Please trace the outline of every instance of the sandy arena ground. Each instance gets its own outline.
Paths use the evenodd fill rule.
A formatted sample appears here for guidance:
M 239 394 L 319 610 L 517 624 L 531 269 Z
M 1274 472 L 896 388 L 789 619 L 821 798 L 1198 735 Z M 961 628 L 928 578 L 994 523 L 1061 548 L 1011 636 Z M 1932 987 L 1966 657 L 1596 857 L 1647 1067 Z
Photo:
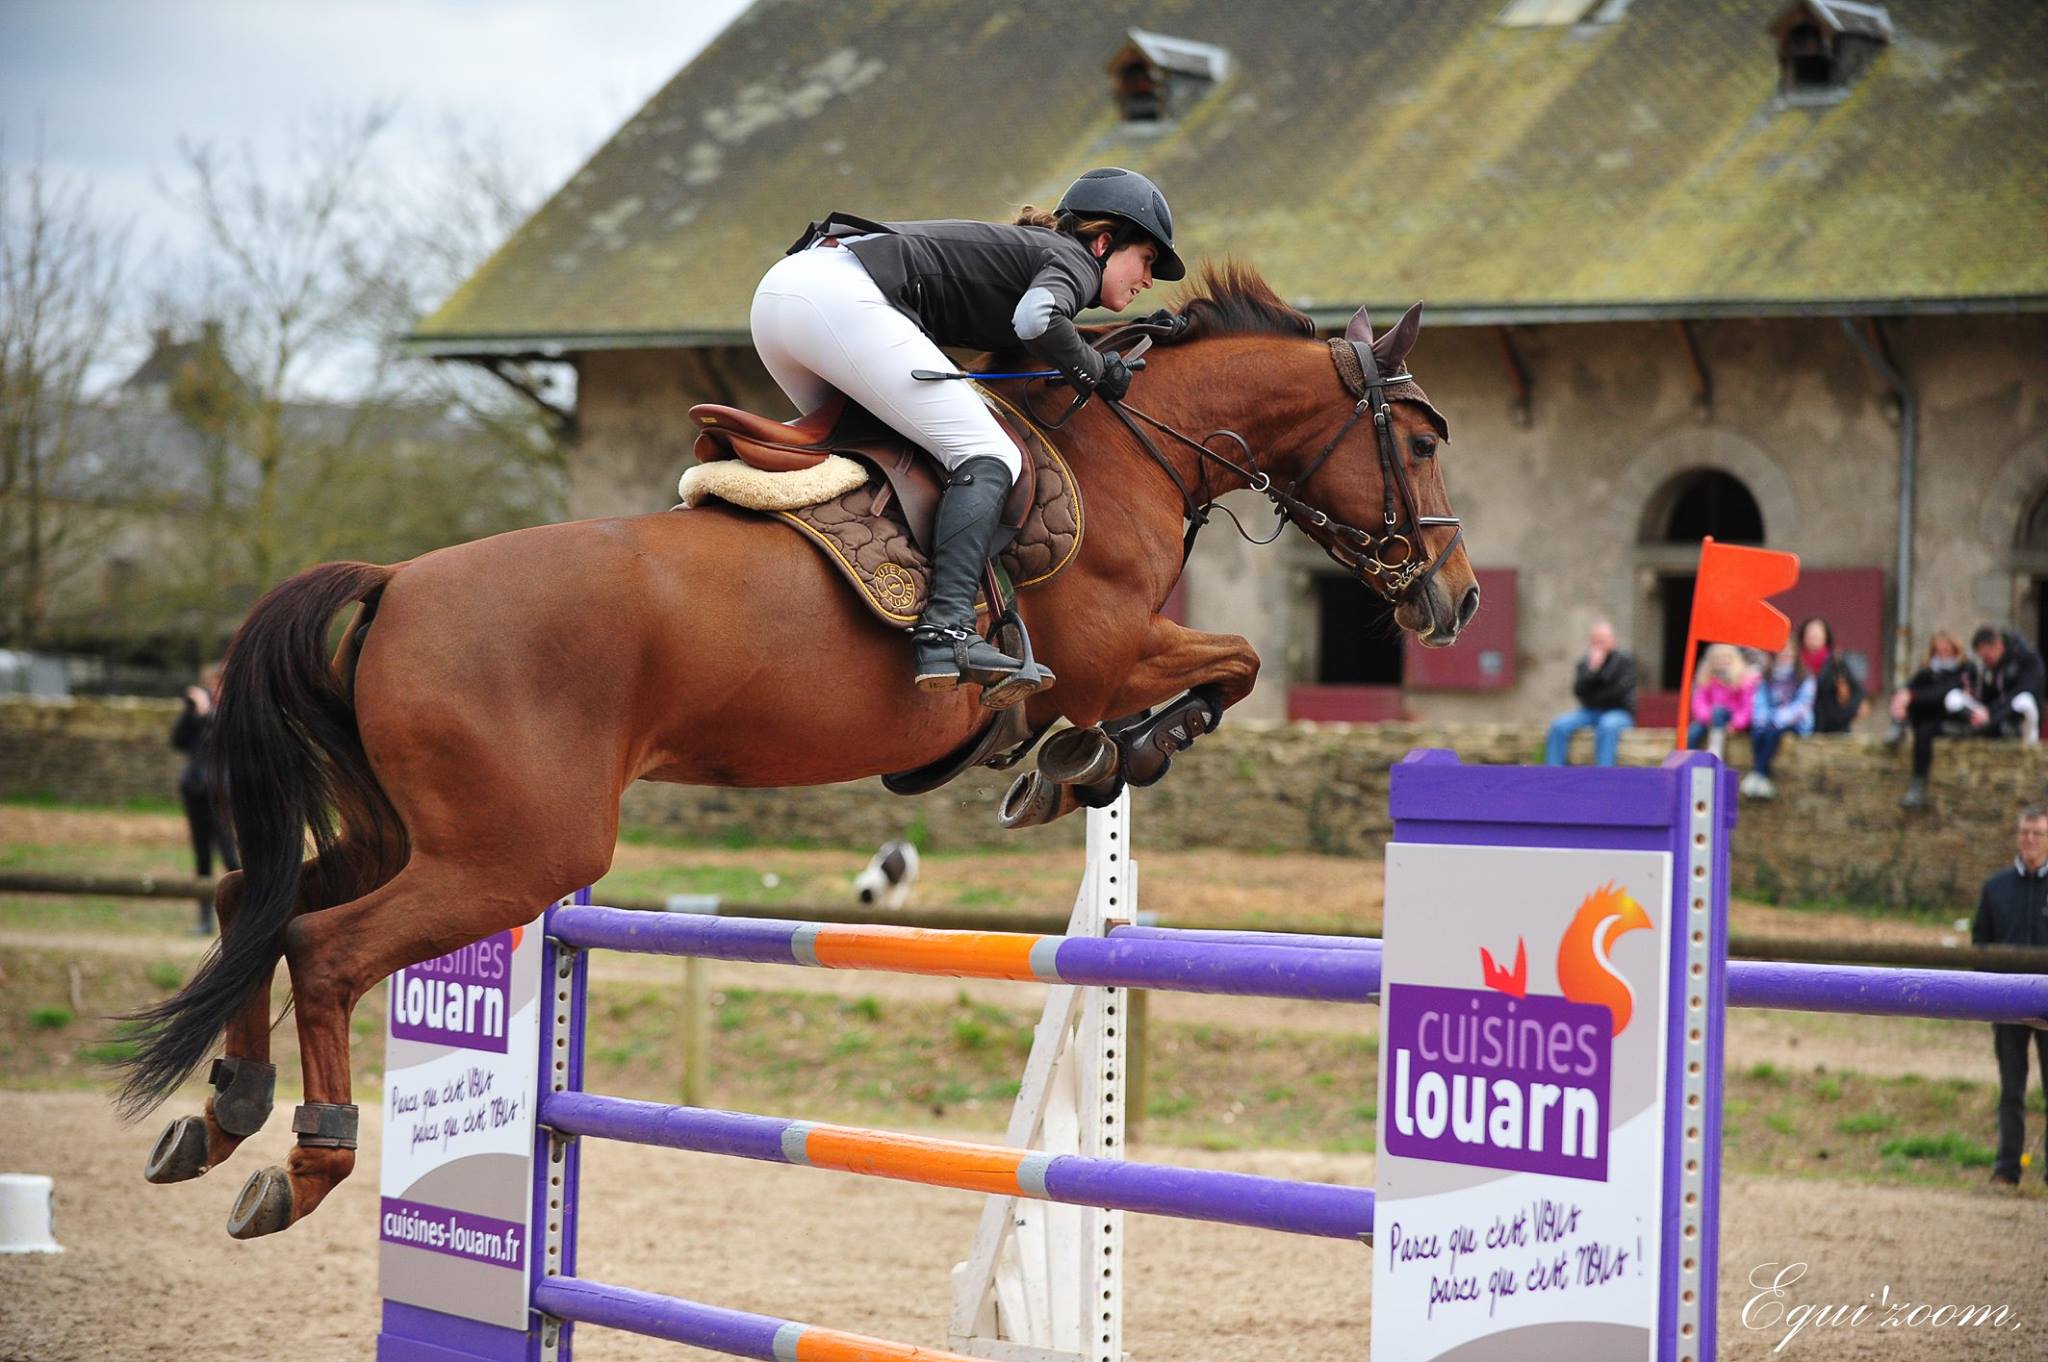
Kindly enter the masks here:
M 220 1226 L 245 1173 L 282 1155 L 289 1141 L 281 1120 L 210 1177 L 178 1187 L 147 1187 L 138 1170 L 156 1124 L 124 1129 L 95 1095 L 0 1092 L 0 1167 L 49 1170 L 58 1180 L 59 1257 L 0 1257 L 0 1361 L 139 1362 L 213 1356 L 314 1362 L 371 1357 L 377 1324 L 374 1236 L 376 1119 L 366 1108 L 362 1170 L 305 1224 L 269 1241 L 234 1243 Z M 961 1193 L 625 1146 L 600 1146 L 587 1161 L 581 1273 L 595 1278 L 927 1345 L 943 1346 L 949 1271 L 971 1241 L 980 1199 Z M 2025 1326 L 2010 1332 L 1863 1328 L 1797 1336 L 1778 1356 L 1823 1359 L 2041 1359 L 2048 1312 L 2048 1199 L 1738 1177 L 1724 1189 L 1721 1323 L 1723 1359 L 1767 1359 L 1783 1333 L 1744 1329 L 1742 1284 L 1759 1263 L 1801 1260 L 1812 1265 L 1794 1300 L 1853 1303 L 1885 1286 L 1918 1302 L 2007 1304 Z M 1261 1358 L 1356 1362 L 1367 1355 L 1370 1263 L 1363 1247 L 1136 1216 L 1128 1218 L 1126 1345 L 1135 1358 L 1214 1362 Z M 1370 1157 L 1280 1153 L 1215 1156 L 1173 1151 L 1172 1161 L 1317 1180 L 1369 1183 Z M 588 1328 L 576 1348 L 586 1362 L 655 1362 L 710 1354 Z

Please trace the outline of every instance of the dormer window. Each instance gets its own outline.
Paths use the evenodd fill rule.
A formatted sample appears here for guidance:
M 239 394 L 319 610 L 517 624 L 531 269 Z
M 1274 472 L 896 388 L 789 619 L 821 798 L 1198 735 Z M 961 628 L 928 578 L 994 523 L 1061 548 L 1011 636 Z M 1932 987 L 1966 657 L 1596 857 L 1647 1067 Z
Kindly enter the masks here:
M 1781 97 L 1793 103 L 1830 103 L 1845 97 L 1850 86 L 1876 59 L 1893 36 L 1893 26 L 1884 7 L 1855 0 L 1795 0 L 1780 13 L 1771 30 L 1778 43 Z
M 1108 66 L 1117 107 L 1125 124 L 1162 124 L 1178 118 L 1228 73 L 1230 54 L 1219 46 L 1133 28 Z

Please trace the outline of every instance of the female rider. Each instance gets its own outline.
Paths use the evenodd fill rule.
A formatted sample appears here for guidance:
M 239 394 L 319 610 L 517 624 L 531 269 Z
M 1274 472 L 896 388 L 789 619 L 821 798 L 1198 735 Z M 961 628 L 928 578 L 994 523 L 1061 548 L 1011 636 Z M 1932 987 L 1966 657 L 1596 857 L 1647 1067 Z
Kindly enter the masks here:
M 999 352 L 1019 343 L 1063 374 L 1081 392 L 1121 398 L 1131 374 L 1116 353 L 1100 354 L 1079 336 L 1071 319 L 1089 306 L 1121 311 L 1155 279 L 1183 279 L 1167 203 L 1149 179 L 1132 171 L 1105 167 L 1085 173 L 1068 188 L 1052 214 L 1027 208 L 1015 224 L 952 220 L 880 223 L 837 212 L 813 225 L 759 284 L 751 309 L 751 333 L 765 368 L 801 412 L 809 413 L 842 393 L 938 459 L 951 474 L 936 515 L 928 602 L 914 629 L 917 687 L 940 692 L 966 682 L 983 686 L 983 704 L 1003 708 L 1052 683 L 1049 671 L 1036 684 L 1017 675 L 1023 663 L 992 646 L 975 630 L 976 583 L 1020 463 L 1017 451 L 971 384 L 912 380 L 913 369 L 953 370 L 940 345 Z

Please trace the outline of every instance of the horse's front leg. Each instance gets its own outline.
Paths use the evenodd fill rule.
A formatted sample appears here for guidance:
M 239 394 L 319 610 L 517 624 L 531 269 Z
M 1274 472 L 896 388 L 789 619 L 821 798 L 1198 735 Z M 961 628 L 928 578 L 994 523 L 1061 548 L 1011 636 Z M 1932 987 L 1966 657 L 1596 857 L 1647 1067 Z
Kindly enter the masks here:
M 1223 709 L 1245 698 L 1254 688 L 1261 661 L 1249 642 L 1241 636 L 1194 630 L 1155 614 L 1149 622 L 1137 662 L 1091 723 L 1147 710 L 1187 691 L 1209 686 Z M 1080 727 L 1081 717 L 1068 716 Z
M 1216 727 L 1224 710 L 1247 696 L 1255 684 L 1260 659 L 1245 639 L 1234 635 L 1205 633 L 1155 615 L 1150 621 L 1137 660 L 1102 698 L 1080 712 L 1066 712 L 1074 726 L 1048 741 L 1035 770 L 1020 777 L 1006 797 L 998 820 L 1008 828 L 1028 827 L 1052 821 L 1079 807 L 1106 805 L 1126 784 L 1148 786 L 1164 776 L 1173 756 Z

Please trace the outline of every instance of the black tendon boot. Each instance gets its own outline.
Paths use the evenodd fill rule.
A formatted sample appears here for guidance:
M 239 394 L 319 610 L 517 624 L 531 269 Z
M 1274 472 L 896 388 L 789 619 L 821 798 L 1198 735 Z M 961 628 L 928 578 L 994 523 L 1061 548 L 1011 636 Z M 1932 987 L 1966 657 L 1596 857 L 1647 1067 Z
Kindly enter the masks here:
M 913 632 L 916 659 L 915 684 L 925 691 L 947 691 L 964 681 L 993 690 L 1012 678 L 1026 664 L 994 647 L 976 629 L 975 603 L 981 573 L 995 538 L 1011 480 L 1002 461 L 981 456 L 964 461 L 952 474 L 936 513 L 929 599 Z

